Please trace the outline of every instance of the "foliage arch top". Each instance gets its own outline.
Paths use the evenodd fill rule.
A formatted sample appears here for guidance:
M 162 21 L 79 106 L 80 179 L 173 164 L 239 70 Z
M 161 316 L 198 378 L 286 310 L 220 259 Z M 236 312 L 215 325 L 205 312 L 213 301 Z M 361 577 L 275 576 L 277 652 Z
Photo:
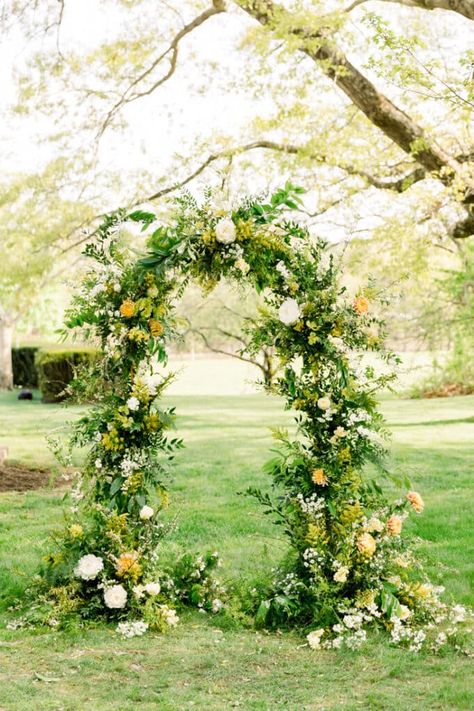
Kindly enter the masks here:
M 103 356 L 88 372 L 78 376 L 73 386 L 77 394 L 95 400 L 95 406 L 77 423 L 71 443 L 89 446 L 71 517 L 42 573 L 54 617 L 78 613 L 83 617 L 108 616 L 119 620 L 123 634 L 139 634 L 149 627 L 162 629 L 177 622 L 176 605 L 187 601 L 213 612 L 222 608 L 219 587 L 211 573 L 218 556 L 185 556 L 170 570 L 163 569 L 157 546 L 165 531 L 159 512 L 168 505 L 167 463 L 182 441 L 168 434 L 175 412 L 160 406 L 160 397 L 169 380 L 159 369 L 167 361 L 166 345 L 180 335 L 175 305 L 189 279 L 210 290 L 223 278 L 254 284 L 265 302 L 256 325 L 252 324 L 249 349 L 257 352 L 263 345 L 275 347 L 281 372 L 273 388 L 296 413 L 297 435 L 293 440 L 286 432 L 276 432 L 278 455 L 266 465 L 280 494 L 275 500 L 255 489 L 250 491 L 282 525 L 291 543 L 289 553 L 271 584 L 257 584 L 246 605 L 254 610 L 258 624 L 318 627 L 309 634 L 310 646 L 358 645 L 365 637 L 367 626 L 382 624 L 391 631 L 393 639 L 419 649 L 427 634 L 419 626 L 437 617 L 450 621 L 451 610 L 440 601 L 401 537 L 403 523 L 410 507 L 420 514 L 424 504 L 419 494 L 413 491 L 391 505 L 375 479 L 361 477 L 366 461 L 382 466 L 386 433 L 373 393 L 393 377 L 379 374 L 361 359 L 366 351 L 377 351 L 390 365 L 395 356 L 384 351 L 382 326 L 372 313 L 370 291 L 349 299 L 338 283 L 337 269 L 321 240 L 311 239 L 306 228 L 294 221 L 288 211 L 297 207 L 302 190 L 288 184 L 265 203 L 248 198 L 230 212 L 215 210 L 210 193 L 200 205 L 188 193 L 178 198 L 172 224 L 152 229 L 146 256 L 137 257 L 122 241 L 120 225 L 127 218 L 150 228 L 157 218 L 149 212 L 117 213 L 108 217 L 84 252 L 94 261 L 67 317 L 67 326 L 100 341 Z

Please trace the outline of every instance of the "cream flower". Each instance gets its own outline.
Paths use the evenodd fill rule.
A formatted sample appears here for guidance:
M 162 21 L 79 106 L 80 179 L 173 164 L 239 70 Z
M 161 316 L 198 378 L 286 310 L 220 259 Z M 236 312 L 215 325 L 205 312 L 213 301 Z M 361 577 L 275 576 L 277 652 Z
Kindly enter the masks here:
M 161 589 L 161 587 L 159 583 L 155 582 L 150 582 L 152 583 L 148 583 L 144 586 L 144 590 L 151 596 L 155 596 L 159 594 Z
M 179 618 L 176 613 L 175 609 L 170 608 L 166 605 L 160 605 L 160 611 L 162 616 L 167 625 L 173 627 L 177 625 L 179 621 Z
M 349 572 L 349 568 L 346 566 L 342 566 L 335 572 L 333 577 L 334 581 L 339 582 L 341 583 L 346 582 Z
M 387 529 L 390 535 L 394 536 L 396 535 L 400 535 L 402 529 L 402 525 L 403 521 L 400 517 L 396 515 L 392 515 L 387 521 Z
M 233 222 L 230 218 L 226 218 L 219 221 L 216 226 L 215 231 L 216 237 L 216 241 L 222 244 L 230 244 L 234 242 L 236 238 L 236 230 L 235 226 Z
M 376 532 L 381 533 L 384 529 L 384 525 L 382 521 L 376 517 L 372 517 L 368 522 L 367 526 L 366 527 L 366 531 L 371 532 Z
M 357 542 L 357 546 L 360 552 L 365 556 L 370 557 L 374 554 L 376 547 L 376 542 L 370 533 L 363 533 L 358 537 Z
M 245 275 L 249 272 L 250 268 L 249 264 L 242 258 L 240 258 L 236 261 L 235 265 L 243 275 Z
M 129 410 L 134 411 L 138 410 L 140 406 L 140 402 L 137 397 L 133 396 L 128 399 L 126 403 Z
M 301 317 L 301 311 L 299 306 L 296 300 L 292 298 L 287 299 L 280 305 L 278 313 L 279 320 L 284 324 L 288 326 L 294 325 Z
M 404 620 L 409 619 L 407 618 L 411 616 L 411 611 L 407 606 L 402 604 L 399 609 L 398 615 L 399 619 Z
M 331 405 L 331 400 L 327 397 L 322 397 L 318 399 L 317 404 L 318 408 L 325 411 L 329 409 Z
M 104 566 L 102 558 L 88 553 L 79 560 L 74 571 L 75 576 L 84 580 L 94 580 L 103 569 Z
M 121 609 L 125 607 L 127 600 L 127 592 L 122 585 L 113 585 L 105 590 L 104 595 L 104 601 L 106 606 L 110 609 Z
M 325 630 L 323 629 L 319 629 L 311 632 L 307 635 L 308 644 L 311 649 L 318 649 L 321 643 L 321 639 L 324 634 Z
M 141 509 L 139 515 L 141 520 L 149 520 L 154 514 L 154 509 L 148 505 L 144 505 Z

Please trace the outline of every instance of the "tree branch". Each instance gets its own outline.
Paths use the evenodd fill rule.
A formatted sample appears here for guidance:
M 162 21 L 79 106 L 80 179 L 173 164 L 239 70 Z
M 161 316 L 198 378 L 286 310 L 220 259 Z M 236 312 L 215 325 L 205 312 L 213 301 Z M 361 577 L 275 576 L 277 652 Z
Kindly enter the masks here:
M 375 87 L 347 58 L 337 45 L 326 29 L 312 30 L 295 20 L 291 12 L 270 0 L 234 0 L 234 2 L 252 17 L 271 30 L 278 29 L 280 22 L 290 36 L 299 41 L 299 50 L 315 62 L 320 68 L 346 95 L 365 115 L 372 124 L 378 128 L 407 154 L 413 157 L 427 172 L 436 172 L 443 183 L 448 184 L 453 183 L 453 178 L 462 175 L 459 162 L 426 134 L 424 130 L 415 121 Z M 469 184 L 466 189 L 467 196 L 474 194 L 474 184 Z
M 97 134 L 97 141 L 101 137 L 117 113 L 126 105 L 142 97 L 149 95 L 171 78 L 176 69 L 179 51 L 179 47 L 181 40 L 199 27 L 212 17 L 225 11 L 225 7 L 222 0 L 212 0 L 212 6 L 203 12 L 179 31 L 165 50 L 140 74 L 132 81 L 108 112 Z M 159 64 L 169 56 L 169 67 L 165 74 L 154 82 L 146 89 L 139 90 L 138 87 L 146 78 L 150 77 Z
M 454 12 L 462 15 L 470 20 L 474 20 L 474 0 L 379 0 L 383 2 L 390 2 L 404 6 L 420 8 L 426 10 L 433 10 L 440 9 Z M 352 4 L 343 11 L 348 13 L 357 7 L 365 3 L 368 0 L 355 0 Z

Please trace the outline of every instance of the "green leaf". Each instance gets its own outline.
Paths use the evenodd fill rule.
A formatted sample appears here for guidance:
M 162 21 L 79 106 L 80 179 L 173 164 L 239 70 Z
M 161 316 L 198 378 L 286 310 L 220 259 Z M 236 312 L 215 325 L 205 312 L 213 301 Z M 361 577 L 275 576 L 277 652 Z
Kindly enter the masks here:
M 255 627 L 260 628 L 265 627 L 266 623 L 269 613 L 271 606 L 271 600 L 263 600 L 260 604 L 255 617 Z

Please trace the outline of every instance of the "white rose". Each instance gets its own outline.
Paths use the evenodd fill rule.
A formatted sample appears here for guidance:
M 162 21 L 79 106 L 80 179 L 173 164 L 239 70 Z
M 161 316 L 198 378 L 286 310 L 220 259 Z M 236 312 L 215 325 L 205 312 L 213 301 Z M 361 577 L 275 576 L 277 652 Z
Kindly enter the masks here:
M 104 596 L 104 601 L 107 607 L 111 609 L 120 609 L 125 607 L 127 600 L 127 592 L 122 585 L 114 585 L 105 590 Z
M 236 231 L 235 226 L 233 222 L 230 218 L 226 218 L 219 221 L 215 229 L 216 237 L 217 242 L 224 244 L 230 244 L 234 242 L 236 238 Z
M 223 602 L 219 599 L 217 598 L 212 601 L 212 611 L 215 613 L 219 612 L 222 608 L 223 606 Z
M 346 582 L 349 572 L 349 568 L 346 566 L 341 566 L 335 573 L 333 577 L 334 581 L 339 582 L 341 583 Z
M 102 558 L 88 553 L 79 560 L 74 571 L 75 576 L 85 580 L 94 580 L 102 570 L 104 566 Z
M 148 505 L 144 505 L 141 509 L 139 515 L 141 520 L 149 520 L 154 514 L 154 509 Z
M 131 396 L 127 401 L 127 407 L 132 411 L 137 411 L 140 406 L 140 402 L 137 397 Z
M 179 618 L 176 613 L 175 609 L 170 608 L 166 605 L 162 605 L 160 608 L 161 613 L 166 623 L 170 626 L 175 626 L 179 623 Z
M 324 633 L 325 629 L 319 629 L 312 632 L 307 635 L 308 644 L 311 649 L 316 649 L 320 647 L 321 639 Z
M 366 530 L 370 532 L 379 532 L 379 533 L 383 531 L 385 527 L 384 523 L 379 519 L 376 517 L 372 517 L 369 521 L 366 527 Z
M 282 303 L 279 308 L 278 315 L 281 322 L 288 326 L 295 324 L 301 317 L 301 311 L 298 304 L 296 300 L 292 298 L 289 298 Z
M 320 409 L 325 411 L 329 409 L 331 405 L 331 400 L 327 397 L 322 397 L 318 399 L 317 404 Z
M 280 261 L 276 264 L 275 268 L 286 280 L 290 275 L 289 271 L 283 261 Z
M 160 592 L 161 588 L 160 584 L 156 582 L 154 584 L 153 582 L 145 585 L 144 588 L 147 593 L 152 596 L 157 596 Z

